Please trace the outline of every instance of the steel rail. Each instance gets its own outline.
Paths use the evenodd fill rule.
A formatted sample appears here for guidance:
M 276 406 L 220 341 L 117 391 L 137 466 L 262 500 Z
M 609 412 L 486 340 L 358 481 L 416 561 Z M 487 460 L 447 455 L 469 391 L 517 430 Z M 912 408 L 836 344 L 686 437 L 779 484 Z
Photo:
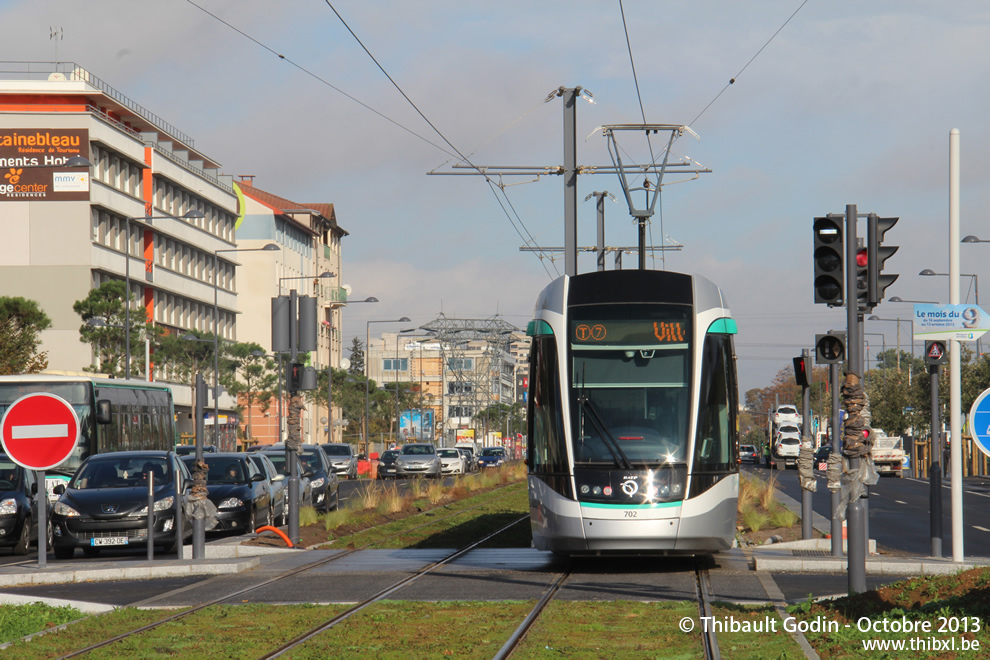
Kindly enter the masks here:
M 709 595 L 711 591 L 711 584 L 708 568 L 699 562 L 695 567 L 696 579 L 696 593 L 699 607 L 701 630 L 705 656 L 706 660 L 721 660 L 720 652 L 716 633 L 712 624 L 712 613 Z
M 525 637 L 529 630 L 542 613 L 546 607 L 554 598 L 566 579 L 570 576 L 571 569 L 569 566 L 548 589 L 506 642 L 493 657 L 493 660 L 504 660 L 510 657 Z
M 268 654 L 262 656 L 260 660 L 268 660 L 279 657 L 288 651 L 293 649 L 359 612 L 423 577 L 438 568 L 460 557 L 513 526 L 529 518 L 527 514 L 452 553 L 443 559 L 432 563 L 422 568 L 412 575 L 405 578 L 384 589 L 376 594 L 293 639 Z
M 424 524 L 389 536 L 356 548 L 346 549 L 332 556 L 311 562 L 257 583 L 223 595 L 181 611 L 158 621 L 124 633 L 81 649 L 59 656 L 58 660 L 73 658 L 179 619 L 209 607 L 265 587 L 269 585 L 289 578 L 309 570 L 315 569 L 358 552 L 409 533 L 490 504 L 510 495 L 510 492 L 493 500 L 457 511 Z M 529 517 L 528 515 L 517 520 L 496 532 L 487 536 L 477 543 L 481 543 L 511 526 Z M 153 600 L 159 600 L 169 595 L 163 594 Z M 184 586 L 180 591 L 189 588 Z

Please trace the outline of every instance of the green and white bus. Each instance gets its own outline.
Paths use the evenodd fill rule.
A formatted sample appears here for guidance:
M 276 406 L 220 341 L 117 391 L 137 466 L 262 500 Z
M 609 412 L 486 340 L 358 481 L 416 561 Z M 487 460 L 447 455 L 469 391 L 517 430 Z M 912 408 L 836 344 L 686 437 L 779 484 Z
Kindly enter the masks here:
M 15 376 L 0 376 L 0 418 L 10 405 L 22 397 L 33 393 L 47 393 L 60 397 L 72 406 L 79 420 L 80 430 L 77 446 L 66 461 L 46 472 L 49 494 L 56 484 L 67 482 L 87 456 L 106 452 L 138 450 L 173 450 L 178 441 L 172 392 L 168 386 L 153 382 L 114 379 L 82 375 L 78 376 L 62 376 L 38 374 Z

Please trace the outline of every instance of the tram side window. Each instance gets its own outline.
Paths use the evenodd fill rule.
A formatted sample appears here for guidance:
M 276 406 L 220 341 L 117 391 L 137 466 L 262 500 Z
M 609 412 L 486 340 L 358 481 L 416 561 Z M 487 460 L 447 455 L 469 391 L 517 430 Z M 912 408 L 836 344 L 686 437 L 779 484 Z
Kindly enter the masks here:
M 564 475 L 568 473 L 560 403 L 559 364 L 556 346 L 553 335 L 533 338 L 531 350 L 530 391 L 531 402 L 529 421 L 529 438 L 528 453 L 530 472 L 537 474 L 549 474 Z
M 730 334 L 707 334 L 704 344 L 702 359 L 702 377 L 691 492 L 692 497 L 704 492 L 725 475 L 738 469 L 735 459 L 737 448 L 736 423 L 736 384 Z

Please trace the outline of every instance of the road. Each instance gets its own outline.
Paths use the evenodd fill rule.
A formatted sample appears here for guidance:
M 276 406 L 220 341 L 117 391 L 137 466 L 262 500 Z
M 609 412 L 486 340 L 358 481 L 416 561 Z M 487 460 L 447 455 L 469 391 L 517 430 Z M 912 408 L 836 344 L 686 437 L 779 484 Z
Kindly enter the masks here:
M 869 500 L 869 534 L 881 548 L 897 554 L 929 556 L 931 547 L 928 481 L 909 477 L 902 478 L 882 477 L 871 490 Z M 966 556 L 981 557 L 990 556 L 990 481 L 980 478 L 965 478 L 963 499 L 964 551 Z M 796 470 L 771 470 L 761 467 L 743 466 L 744 471 L 759 475 L 763 479 L 775 479 L 779 490 L 800 502 L 801 493 Z M 944 557 L 952 557 L 951 508 L 950 485 L 943 483 L 943 534 L 942 548 Z M 815 472 L 818 477 L 818 490 L 813 496 L 813 510 L 830 519 L 830 496 L 823 473 Z

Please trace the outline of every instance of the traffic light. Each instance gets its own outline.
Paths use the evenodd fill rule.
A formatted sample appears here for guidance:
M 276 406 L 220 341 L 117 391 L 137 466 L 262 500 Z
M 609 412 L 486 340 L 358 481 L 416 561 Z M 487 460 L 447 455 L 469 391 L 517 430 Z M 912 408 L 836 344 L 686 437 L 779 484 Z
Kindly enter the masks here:
M 930 365 L 939 365 L 943 363 L 947 360 L 947 342 L 939 340 L 929 340 L 925 342 L 925 362 Z
M 816 362 L 819 364 L 837 364 L 845 361 L 845 333 L 834 332 L 832 333 L 816 335 Z
M 799 387 L 804 388 L 809 387 L 809 379 L 807 366 L 804 357 L 793 357 L 792 359 L 796 383 Z
M 286 366 L 287 370 L 286 379 L 286 389 L 291 393 L 292 393 L 302 390 L 302 384 L 304 365 L 300 363 L 288 363 Z
M 844 279 L 843 216 L 830 215 L 825 217 L 817 217 L 814 221 L 814 302 L 836 307 L 843 305 Z
M 869 253 L 868 298 L 867 305 L 871 309 L 883 301 L 885 290 L 898 279 L 899 275 L 883 275 L 882 272 L 885 261 L 898 251 L 899 246 L 882 246 L 884 234 L 898 222 L 899 218 L 881 218 L 871 213 L 868 217 L 868 247 Z
M 860 247 L 856 253 L 856 291 L 858 308 L 862 311 L 868 311 L 872 309 L 869 305 L 869 283 L 870 257 L 868 247 Z

